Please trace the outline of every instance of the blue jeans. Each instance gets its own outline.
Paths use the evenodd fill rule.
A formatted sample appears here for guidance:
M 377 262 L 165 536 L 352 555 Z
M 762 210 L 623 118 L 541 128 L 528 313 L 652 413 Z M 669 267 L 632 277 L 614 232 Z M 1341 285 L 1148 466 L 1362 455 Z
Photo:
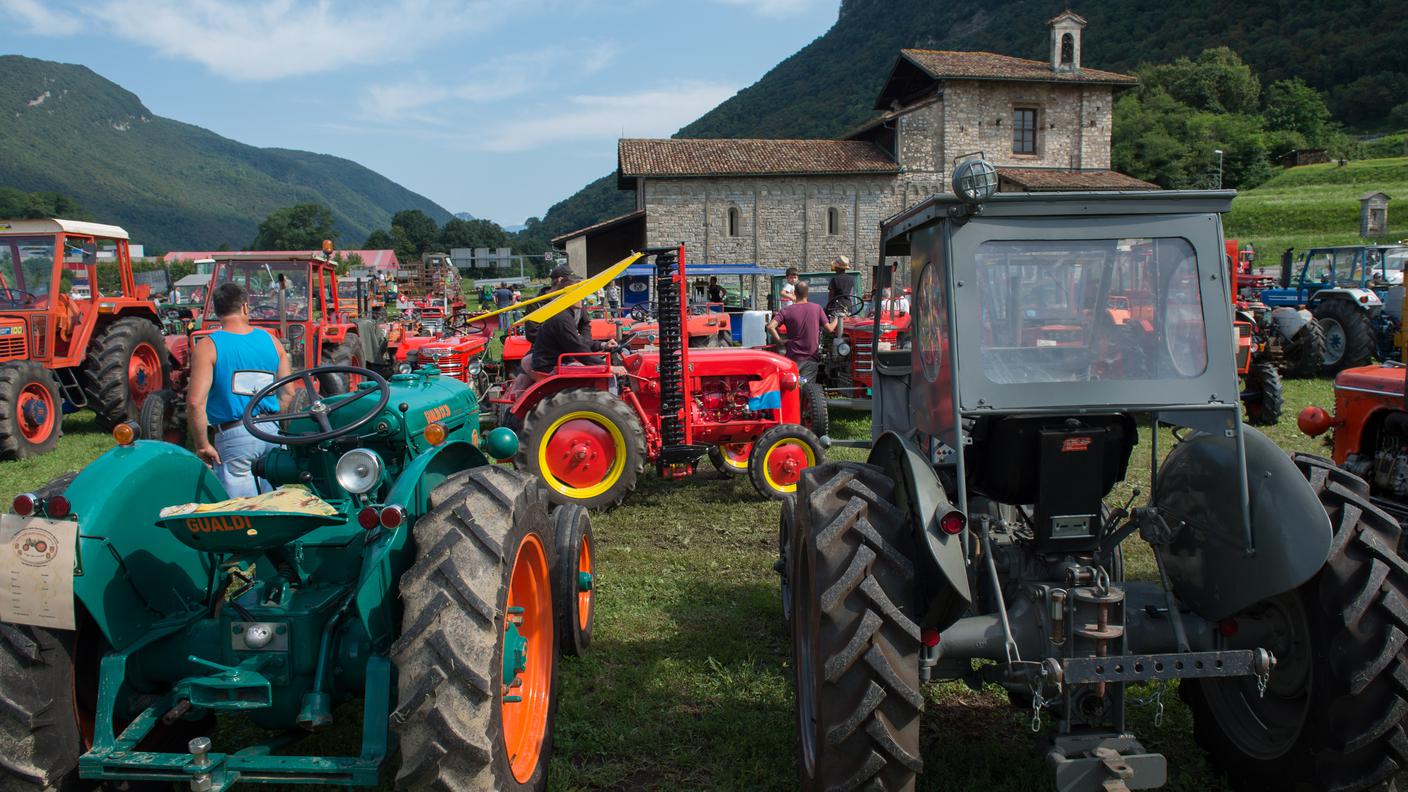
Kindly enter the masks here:
M 214 445 L 221 461 L 214 469 L 215 474 L 222 483 L 230 497 L 249 497 L 271 489 L 268 482 L 253 475 L 252 464 L 276 446 L 253 437 L 243 426 L 239 425 L 215 434 Z

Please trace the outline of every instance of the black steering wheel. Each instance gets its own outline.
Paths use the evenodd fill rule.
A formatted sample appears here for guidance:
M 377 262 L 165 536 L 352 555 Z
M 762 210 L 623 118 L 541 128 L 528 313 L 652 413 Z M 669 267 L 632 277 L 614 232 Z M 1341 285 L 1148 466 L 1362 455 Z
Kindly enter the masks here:
M 848 316 L 857 316 L 865 309 L 865 301 L 858 296 L 853 295 L 841 295 L 829 301 L 826 308 L 826 314 L 831 315 L 842 313 Z
M 21 305 L 30 305 L 34 303 L 36 299 L 32 293 L 20 289 L 4 288 L 0 288 L 0 301 L 4 301 Z
M 379 374 L 369 369 L 353 366 L 328 365 L 298 371 L 274 380 L 251 397 L 240 419 L 243 426 L 252 436 L 269 443 L 284 445 L 309 445 L 344 436 L 356 431 L 376 417 L 388 405 L 391 394 L 388 382 Z M 266 398 L 277 393 L 285 385 L 301 381 L 310 397 L 317 393 L 315 386 L 316 378 L 329 374 L 358 375 L 377 384 L 375 388 L 359 389 L 330 405 L 319 396 L 314 399 L 307 409 L 299 412 L 254 415 L 253 410 Z M 345 426 L 333 427 L 329 418 L 333 413 L 359 401 L 372 393 L 379 393 L 379 401 L 375 408 Z M 263 424 L 281 423 L 304 418 L 312 418 L 323 430 L 312 434 L 288 435 L 281 432 L 266 432 L 258 427 Z
M 651 302 L 637 304 L 631 307 L 629 314 L 630 318 L 635 321 L 644 321 L 655 318 L 658 309 L 655 303 Z

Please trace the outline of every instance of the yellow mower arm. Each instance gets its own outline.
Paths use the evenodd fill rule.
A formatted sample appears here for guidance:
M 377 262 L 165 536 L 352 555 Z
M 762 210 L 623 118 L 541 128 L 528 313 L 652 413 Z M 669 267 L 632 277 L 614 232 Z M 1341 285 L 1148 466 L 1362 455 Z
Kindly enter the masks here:
M 584 298 L 587 295 L 601 288 L 642 257 L 642 253 L 636 252 L 594 276 L 553 293 L 559 295 L 556 299 L 515 322 L 515 326 L 529 321 L 541 323 Z

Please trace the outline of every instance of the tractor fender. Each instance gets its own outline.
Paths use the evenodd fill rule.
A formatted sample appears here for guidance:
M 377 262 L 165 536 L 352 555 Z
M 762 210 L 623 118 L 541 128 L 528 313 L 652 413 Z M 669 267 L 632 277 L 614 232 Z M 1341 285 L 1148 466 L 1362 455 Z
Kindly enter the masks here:
M 895 502 L 916 531 L 917 551 L 916 566 L 922 570 L 918 576 L 924 625 L 941 631 L 956 622 L 971 607 L 972 599 L 961 537 L 943 532 L 939 527 L 939 519 L 954 508 L 941 481 L 926 456 L 910 439 L 888 430 L 878 438 L 872 447 L 868 462 L 882 468 L 896 483 Z
M 192 548 L 155 523 L 163 507 L 195 502 L 213 502 L 226 499 L 228 495 L 209 467 L 188 450 L 165 442 L 140 440 L 129 446 L 113 448 L 86 466 L 64 490 L 79 524 L 77 572 L 74 577 L 74 597 L 88 611 L 112 647 L 119 651 L 145 636 L 160 620 L 181 617 L 210 603 L 212 578 L 210 557 Z
M 1294 589 L 1317 573 L 1329 556 L 1332 529 L 1324 509 L 1311 486 L 1287 454 L 1263 434 L 1250 427 L 1243 427 L 1254 553 L 1246 552 L 1240 504 L 1238 464 L 1235 439 L 1221 434 L 1197 434 L 1174 446 L 1159 471 L 1156 484 L 1156 506 L 1172 534 L 1164 555 L 1174 594 L 1200 616 L 1213 621 L 1224 619 L 1261 600 Z
M 590 374 L 557 374 L 537 382 L 523 392 L 510 408 L 510 412 L 520 419 L 525 418 L 530 410 L 543 400 L 563 390 L 581 388 L 600 390 L 608 390 L 610 375 L 606 368 L 598 366 L 602 373 Z M 582 367 L 590 372 L 591 368 Z
M 401 505 L 410 518 L 395 529 L 382 532 L 365 553 L 354 601 L 356 612 L 373 646 L 383 648 L 394 639 L 400 622 L 396 591 L 401 575 L 414 563 L 414 553 L 409 541 L 411 525 L 429 510 L 429 496 L 434 489 L 456 472 L 486 465 L 490 462 L 480 449 L 466 441 L 451 441 L 422 452 L 408 463 L 390 488 L 384 505 Z
M 1323 289 L 1315 293 L 1310 302 L 1312 307 L 1331 299 L 1340 299 L 1352 302 L 1367 310 L 1375 309 L 1382 306 L 1382 302 L 1377 293 L 1369 289 L 1348 287 L 1340 288 Z
M 1284 306 L 1275 308 L 1270 313 L 1278 334 L 1285 340 L 1289 341 L 1295 337 L 1303 327 L 1313 320 L 1313 316 L 1309 310 L 1302 308 L 1295 308 Z
M 322 339 L 324 343 L 335 346 L 336 345 L 342 343 L 349 331 L 355 332 L 355 326 L 349 323 L 331 323 L 323 326 L 322 331 Z

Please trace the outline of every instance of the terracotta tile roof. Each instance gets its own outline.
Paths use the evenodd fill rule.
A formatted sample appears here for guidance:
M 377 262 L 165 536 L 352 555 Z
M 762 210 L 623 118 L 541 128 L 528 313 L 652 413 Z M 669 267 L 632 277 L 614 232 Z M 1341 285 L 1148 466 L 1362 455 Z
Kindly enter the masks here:
M 629 213 L 612 218 L 553 237 L 550 241 L 552 245 L 557 246 L 573 238 L 603 230 L 638 219 L 642 219 L 646 216 L 646 212 L 643 208 Z
M 1160 186 L 1111 170 L 1072 171 L 1045 169 L 1027 169 L 998 167 L 1000 189 L 1006 190 L 1008 184 L 1020 188 L 1014 191 L 1040 192 L 1049 191 L 1105 191 L 1128 190 L 1159 190 Z
M 693 139 L 620 139 L 618 146 L 619 178 L 736 175 L 841 174 L 886 174 L 899 172 L 899 165 L 880 149 L 869 142 L 840 140 L 694 139 Z
M 1124 85 L 1133 85 L 1138 81 L 1134 76 L 1083 67 L 1076 72 L 1057 72 L 1052 70 L 1050 63 L 986 52 L 975 52 L 901 49 L 901 56 L 913 62 L 934 79 L 1005 80 Z

